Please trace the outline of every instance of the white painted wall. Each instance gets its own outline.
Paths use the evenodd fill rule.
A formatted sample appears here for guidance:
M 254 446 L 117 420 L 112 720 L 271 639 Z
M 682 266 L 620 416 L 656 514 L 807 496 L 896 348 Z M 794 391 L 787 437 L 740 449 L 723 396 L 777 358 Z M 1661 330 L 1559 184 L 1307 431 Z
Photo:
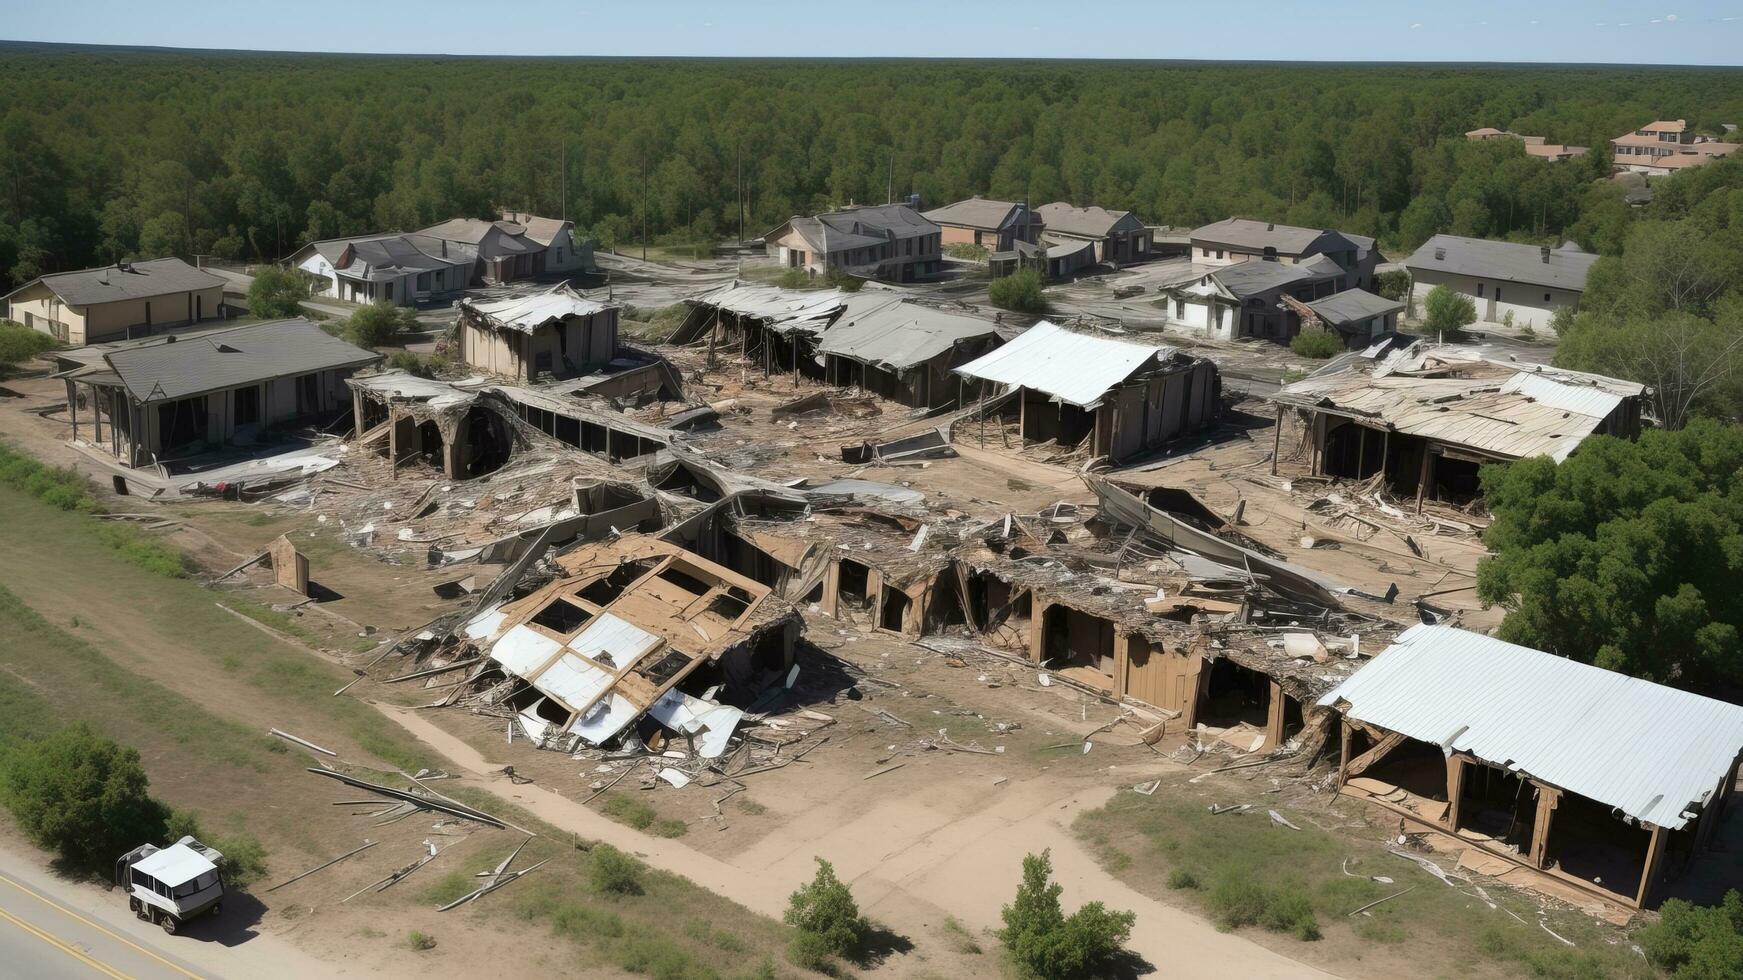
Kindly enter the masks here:
M 1502 323 L 1507 313 L 1512 311 L 1514 327 L 1529 326 L 1534 330 L 1549 329 L 1555 310 L 1564 307 L 1578 307 L 1581 293 L 1575 291 L 1511 282 L 1501 282 L 1435 272 L 1414 272 L 1413 296 L 1417 310 L 1422 310 L 1428 294 L 1435 286 L 1444 284 L 1469 297 L 1475 302 L 1479 322 Z

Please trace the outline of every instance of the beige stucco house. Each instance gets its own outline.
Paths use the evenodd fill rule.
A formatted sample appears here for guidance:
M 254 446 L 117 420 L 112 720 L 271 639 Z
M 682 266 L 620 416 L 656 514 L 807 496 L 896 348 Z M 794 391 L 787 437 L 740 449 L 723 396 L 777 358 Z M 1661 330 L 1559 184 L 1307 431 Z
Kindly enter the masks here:
M 172 257 L 48 275 L 32 280 L 4 297 L 5 318 L 51 335 L 62 344 L 80 346 L 148 335 L 167 328 L 220 318 L 224 280 Z

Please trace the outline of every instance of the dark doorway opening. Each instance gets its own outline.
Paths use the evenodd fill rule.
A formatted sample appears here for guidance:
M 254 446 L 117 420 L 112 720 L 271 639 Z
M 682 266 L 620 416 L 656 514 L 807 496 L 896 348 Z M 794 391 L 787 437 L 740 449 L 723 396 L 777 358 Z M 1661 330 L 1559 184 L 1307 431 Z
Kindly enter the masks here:
M 894 588 L 884 588 L 879 627 L 883 629 L 898 633 L 902 631 L 912 601 L 908 595 Z
M 1270 694 L 1270 680 L 1264 674 L 1237 664 L 1225 656 L 1216 658 L 1208 666 L 1209 677 L 1205 682 L 1203 701 L 1196 715 L 1198 721 L 1213 727 L 1229 727 L 1246 724 L 1262 729 L 1267 726 Z
M 1474 831 L 1512 845 L 1522 853 L 1529 852 L 1537 810 L 1537 794 L 1535 788 L 1521 776 L 1487 764 L 1467 762 L 1464 767 L 1460 796 L 1457 829 Z

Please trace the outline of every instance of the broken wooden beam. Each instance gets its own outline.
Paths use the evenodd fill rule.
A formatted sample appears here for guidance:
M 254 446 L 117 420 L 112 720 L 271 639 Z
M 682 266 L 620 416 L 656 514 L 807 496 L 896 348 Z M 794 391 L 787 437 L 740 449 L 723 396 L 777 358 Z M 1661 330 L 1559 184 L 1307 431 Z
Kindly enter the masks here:
M 328 769 L 312 767 L 306 771 L 338 780 L 354 787 L 378 793 L 388 797 L 461 818 L 481 822 L 500 829 L 507 829 L 507 824 L 498 818 L 455 802 L 423 796 L 404 790 L 373 783 Z
M 376 845 L 379 841 L 366 841 L 363 845 L 276 885 L 267 888 L 265 892 L 271 892 L 307 877 Z

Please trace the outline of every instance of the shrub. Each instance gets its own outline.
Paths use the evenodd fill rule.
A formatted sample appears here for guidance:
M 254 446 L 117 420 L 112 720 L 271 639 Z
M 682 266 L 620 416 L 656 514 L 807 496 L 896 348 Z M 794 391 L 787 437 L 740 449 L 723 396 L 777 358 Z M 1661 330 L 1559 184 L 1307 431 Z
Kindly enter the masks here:
M 1169 888 L 1178 890 L 1185 889 L 1196 889 L 1200 887 L 1200 881 L 1194 873 L 1186 869 L 1176 868 L 1170 871 L 1167 882 Z
M 1398 301 L 1404 300 L 1411 290 L 1412 283 L 1410 274 L 1404 270 L 1389 270 L 1378 274 L 1375 283 L 1377 294 L 1387 299 Z
M 1290 349 L 1299 356 L 1315 359 L 1326 359 L 1334 356 L 1345 349 L 1341 338 L 1331 330 L 1323 329 L 1303 329 L 1290 342 Z
M 849 293 L 861 291 L 866 280 L 836 267 L 830 267 L 824 277 L 829 286 Z
M 1476 321 L 1477 317 L 1475 303 L 1471 298 L 1444 285 L 1433 287 L 1425 299 L 1425 331 L 1431 334 L 1444 334 L 1450 339 L 1458 336 L 1464 327 Z
M 0 443 L 0 483 L 30 495 L 58 509 L 72 511 L 94 511 L 96 507 L 84 476 L 72 468 L 51 468 L 24 454 Z
M 1014 900 L 1001 911 L 1004 927 L 998 934 L 1012 959 L 1021 968 L 1043 980 L 1109 975 L 1111 964 L 1122 954 L 1135 920 L 1135 913 L 1109 911 L 1101 902 L 1089 902 L 1067 917 L 1058 899 L 1063 887 L 1051 881 L 1050 850 L 1027 856 L 1023 860 L 1023 881 Z
M 1292 881 L 1268 886 L 1243 873 L 1233 873 L 1220 879 L 1210 891 L 1208 901 L 1216 926 L 1226 931 L 1248 925 L 1259 925 L 1271 931 L 1291 933 L 1305 941 L 1318 940 L 1321 936 L 1310 897 L 1301 885 Z
M 347 339 L 360 347 L 373 348 L 391 344 L 401 332 L 417 329 L 416 315 L 411 309 L 397 306 L 386 300 L 380 300 L 353 313 L 346 322 L 345 331 Z
M 1025 268 L 1010 275 L 994 280 L 989 288 L 991 302 L 996 306 L 1012 311 L 1036 314 L 1045 313 L 1048 307 L 1040 274 L 1035 269 Z
M 1668 899 L 1660 906 L 1660 920 L 1640 930 L 1635 937 L 1650 963 L 1676 980 L 1703 980 L 1710 978 L 1743 976 L 1743 894 L 1732 888 L 1718 906 L 1697 906 L 1680 899 Z
M 15 321 L 0 321 L 0 377 L 10 368 L 58 346 L 53 337 L 46 333 L 25 326 Z
M 942 249 L 943 253 L 952 257 L 985 263 L 990 252 L 985 246 L 962 242 L 945 244 Z
M 630 895 L 641 894 L 641 866 L 635 859 L 609 844 L 598 844 L 592 850 L 589 870 L 591 883 L 595 890 L 607 893 Z
M 407 946 L 414 951 L 425 951 L 435 948 L 437 943 L 434 937 L 420 931 L 413 930 L 409 933 L 407 939 Z
M 804 268 L 790 267 L 782 271 L 775 281 L 778 286 L 789 289 L 799 289 L 806 288 L 812 285 L 811 278 Z
M 638 830 L 645 830 L 652 826 L 657 816 L 656 811 L 649 804 L 629 796 L 611 796 L 601 805 L 601 812 L 611 818 Z
M 790 962 L 804 970 L 827 974 L 835 973 L 833 952 L 828 941 L 818 934 L 802 931 L 794 934 L 787 947 L 787 957 Z
M 148 781 L 137 751 L 101 737 L 82 724 L 40 739 L 20 744 L 9 751 L 0 765 L 0 796 L 24 832 L 40 846 L 54 850 L 66 863 L 90 872 L 107 874 L 120 855 L 142 844 L 165 840 L 170 811 L 147 793 Z
M 256 273 L 248 292 L 248 303 L 250 314 L 261 319 L 279 319 L 300 315 L 299 303 L 309 295 L 308 278 L 299 272 L 273 267 L 265 267 Z
M 861 915 L 848 887 L 837 878 L 830 863 L 817 857 L 819 867 L 813 881 L 796 890 L 791 896 L 784 920 L 803 934 L 813 935 L 821 941 L 823 948 L 836 955 L 848 956 L 858 949 L 870 925 Z

